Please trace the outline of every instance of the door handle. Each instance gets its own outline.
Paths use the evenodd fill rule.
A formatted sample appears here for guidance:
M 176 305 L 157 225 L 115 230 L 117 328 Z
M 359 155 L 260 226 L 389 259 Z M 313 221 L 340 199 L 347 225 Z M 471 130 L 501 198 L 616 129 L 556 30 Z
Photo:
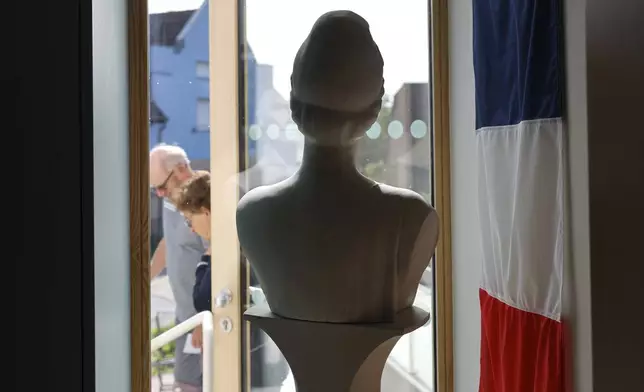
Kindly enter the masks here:
M 215 299 L 215 307 L 218 308 L 223 308 L 225 307 L 232 302 L 233 297 L 232 293 L 230 289 L 225 288 L 221 290 Z

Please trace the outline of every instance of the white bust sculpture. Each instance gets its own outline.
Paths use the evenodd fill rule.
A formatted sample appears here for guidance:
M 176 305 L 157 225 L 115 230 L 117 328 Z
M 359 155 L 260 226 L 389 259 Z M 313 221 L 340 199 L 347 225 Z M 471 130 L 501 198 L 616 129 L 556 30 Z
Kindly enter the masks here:
M 251 264 L 273 313 L 286 318 L 336 323 L 389 322 L 397 312 L 412 305 L 420 280 L 434 253 L 438 237 L 438 218 L 435 210 L 413 191 L 377 183 L 361 175 L 355 166 L 354 155 L 356 142 L 377 119 L 383 95 L 383 61 L 379 50 L 370 33 L 368 24 L 361 16 L 349 11 L 332 11 L 320 17 L 298 52 L 293 65 L 291 103 L 293 120 L 305 137 L 303 164 L 292 177 L 274 185 L 255 188 L 242 197 L 237 209 L 237 230 L 242 249 Z

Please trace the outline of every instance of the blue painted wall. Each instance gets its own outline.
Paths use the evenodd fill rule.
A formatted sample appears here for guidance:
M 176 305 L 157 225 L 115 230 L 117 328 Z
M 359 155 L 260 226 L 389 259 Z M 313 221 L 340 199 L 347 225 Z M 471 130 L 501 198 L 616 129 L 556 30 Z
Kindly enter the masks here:
M 209 99 L 209 79 L 196 77 L 197 62 L 209 62 L 208 8 L 207 1 L 200 9 L 196 10 L 192 17 L 186 24 L 175 47 L 155 45 L 150 45 L 150 95 L 169 120 L 162 130 L 162 142 L 170 144 L 177 144 L 184 148 L 191 160 L 210 159 L 209 132 L 196 130 L 197 113 L 196 112 L 198 99 Z M 248 92 L 247 109 L 249 125 L 254 123 L 255 103 L 255 83 L 256 59 L 247 44 L 247 80 L 251 81 L 246 87 Z M 150 145 L 154 146 L 157 142 L 159 125 L 154 124 L 150 130 Z

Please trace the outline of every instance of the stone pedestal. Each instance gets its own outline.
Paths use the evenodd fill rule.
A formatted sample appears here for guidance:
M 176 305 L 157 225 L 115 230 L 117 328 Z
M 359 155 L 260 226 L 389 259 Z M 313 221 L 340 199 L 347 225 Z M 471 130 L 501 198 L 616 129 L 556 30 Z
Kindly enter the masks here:
M 344 324 L 311 322 L 282 318 L 272 313 L 267 305 L 258 305 L 247 310 L 244 315 L 244 319 L 249 321 L 269 335 L 279 348 L 289 364 L 297 387 L 297 392 L 379 392 L 382 374 L 387 358 L 400 337 L 421 327 L 429 321 L 430 315 L 420 308 L 412 307 L 399 312 L 392 323 Z

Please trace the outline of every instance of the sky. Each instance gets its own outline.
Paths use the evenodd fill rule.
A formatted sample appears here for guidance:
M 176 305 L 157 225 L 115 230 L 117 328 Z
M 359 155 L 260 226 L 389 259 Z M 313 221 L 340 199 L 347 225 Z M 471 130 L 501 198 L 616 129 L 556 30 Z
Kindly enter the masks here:
M 289 80 L 294 56 L 317 18 L 323 13 L 331 10 L 344 9 L 354 11 L 362 16 L 369 22 L 372 34 L 380 49 L 384 59 L 385 90 L 387 94 L 395 94 L 403 82 L 427 82 L 429 78 L 428 23 L 427 0 L 258 0 L 246 0 L 246 36 L 259 63 L 274 65 L 274 86 L 282 96 L 287 97 L 291 88 Z M 155 13 L 178 10 L 195 9 L 202 4 L 204 0 L 149 0 L 149 13 Z

